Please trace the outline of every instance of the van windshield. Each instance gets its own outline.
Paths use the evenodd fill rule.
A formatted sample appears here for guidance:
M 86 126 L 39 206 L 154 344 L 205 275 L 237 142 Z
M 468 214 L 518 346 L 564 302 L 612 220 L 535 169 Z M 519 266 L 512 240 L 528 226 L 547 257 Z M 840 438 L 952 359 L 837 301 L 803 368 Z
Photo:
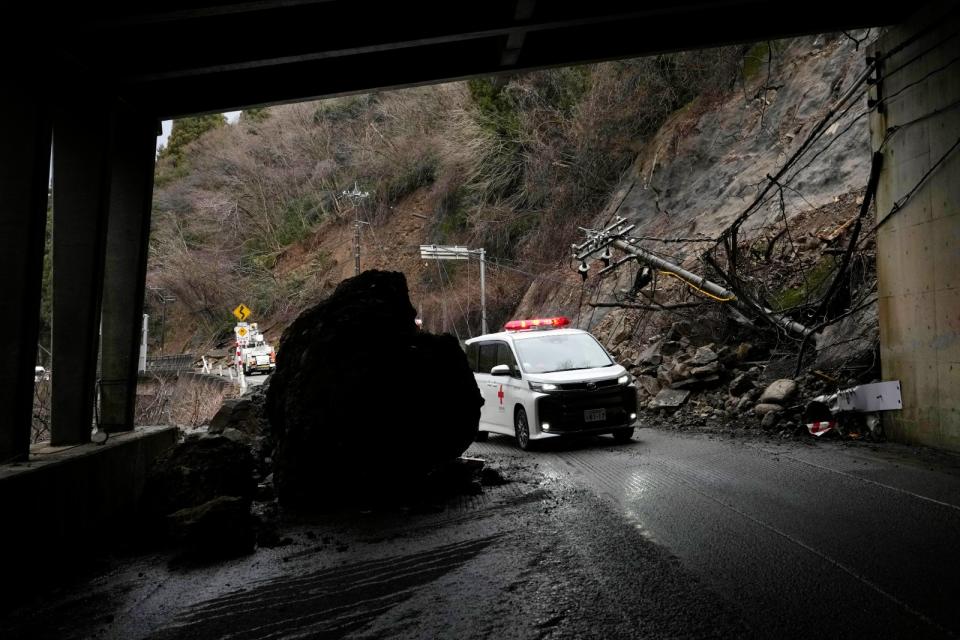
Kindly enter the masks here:
M 590 334 L 568 334 L 548 335 L 526 338 L 514 341 L 523 370 L 528 373 L 545 373 L 610 366 L 614 364 L 600 344 Z

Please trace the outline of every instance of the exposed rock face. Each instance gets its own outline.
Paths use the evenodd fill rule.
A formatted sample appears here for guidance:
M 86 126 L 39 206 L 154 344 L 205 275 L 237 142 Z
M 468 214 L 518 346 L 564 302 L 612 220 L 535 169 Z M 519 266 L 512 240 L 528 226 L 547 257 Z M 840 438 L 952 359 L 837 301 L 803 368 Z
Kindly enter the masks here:
M 377 493 L 406 478 L 425 474 L 439 464 L 459 456 L 476 437 L 482 398 L 462 349 L 453 337 L 427 334 L 417 328 L 403 273 L 370 271 L 342 282 L 330 297 L 300 315 L 282 336 L 277 364 L 267 395 L 267 412 L 277 444 L 274 460 L 276 486 L 281 503 L 319 506 L 340 502 L 353 496 Z

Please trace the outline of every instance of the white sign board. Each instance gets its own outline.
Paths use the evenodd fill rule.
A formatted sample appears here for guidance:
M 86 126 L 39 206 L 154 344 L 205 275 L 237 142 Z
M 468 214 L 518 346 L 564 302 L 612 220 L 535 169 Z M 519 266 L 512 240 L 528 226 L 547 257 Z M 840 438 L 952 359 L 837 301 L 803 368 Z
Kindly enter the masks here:
M 902 409 L 902 404 L 900 382 L 897 380 L 870 384 L 866 384 L 839 391 L 837 399 L 839 411 L 853 411 L 869 413 L 870 412 L 896 410 Z

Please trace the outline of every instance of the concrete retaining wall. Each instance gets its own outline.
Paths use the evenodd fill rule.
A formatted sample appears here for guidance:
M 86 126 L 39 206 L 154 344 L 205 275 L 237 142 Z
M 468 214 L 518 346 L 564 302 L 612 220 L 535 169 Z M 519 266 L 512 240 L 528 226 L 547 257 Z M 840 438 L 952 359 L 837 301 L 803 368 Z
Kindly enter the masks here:
M 879 87 L 871 97 L 883 99 L 884 108 L 870 115 L 872 149 L 882 149 L 884 161 L 877 198 L 879 228 L 877 233 L 881 351 L 883 378 L 901 380 L 904 410 L 885 414 L 887 433 L 895 440 L 960 451 L 960 150 L 954 151 L 924 182 L 923 178 L 960 139 L 960 47 L 958 9 L 956 2 L 940 2 L 930 5 L 906 25 L 893 28 L 872 48 L 871 55 L 883 55 L 919 34 L 914 42 L 882 63 Z
M 173 427 L 141 427 L 132 432 L 114 435 L 103 445 L 88 444 L 70 447 L 33 446 L 28 463 L 0 466 L 0 547 L 4 556 L 0 594 L 11 593 L 26 583 L 43 585 L 50 578 L 59 576 L 64 568 L 90 557 L 99 549 L 126 545 L 130 543 L 132 517 L 149 469 L 158 456 L 178 441 L 178 430 Z

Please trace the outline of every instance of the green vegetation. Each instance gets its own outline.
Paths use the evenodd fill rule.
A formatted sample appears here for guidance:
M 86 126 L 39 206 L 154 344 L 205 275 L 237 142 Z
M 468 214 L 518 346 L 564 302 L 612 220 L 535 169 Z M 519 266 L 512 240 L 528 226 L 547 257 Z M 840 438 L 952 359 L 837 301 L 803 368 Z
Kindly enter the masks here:
M 182 162 L 186 147 L 198 139 L 208 131 L 226 125 L 226 119 L 221 113 L 185 118 L 173 121 L 172 129 L 166 145 L 160 152 L 160 159 L 169 158 L 175 166 Z
M 771 299 L 771 308 L 776 311 L 785 311 L 815 300 L 824 294 L 829 286 L 833 276 L 837 269 L 837 263 L 833 256 L 825 255 L 808 271 L 800 284 L 794 287 L 787 288 L 781 291 Z

